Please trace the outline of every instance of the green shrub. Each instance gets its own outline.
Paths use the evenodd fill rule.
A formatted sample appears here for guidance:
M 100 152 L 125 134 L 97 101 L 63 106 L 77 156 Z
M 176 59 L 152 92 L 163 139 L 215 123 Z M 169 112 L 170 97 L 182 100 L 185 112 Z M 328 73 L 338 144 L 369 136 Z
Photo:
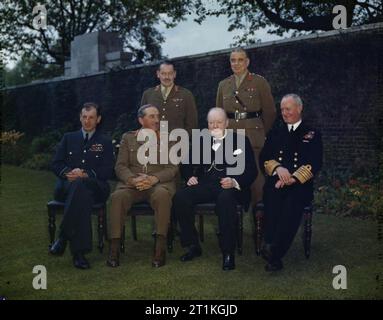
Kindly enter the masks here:
M 54 131 L 47 132 L 41 135 L 34 138 L 33 139 L 31 143 L 30 150 L 31 154 L 48 153 L 53 153 L 55 149 L 56 146 L 60 140 L 62 135 L 58 130 L 54 130 Z
M 52 154 L 50 153 L 39 153 L 32 155 L 32 157 L 23 163 L 21 166 L 22 167 L 30 169 L 39 170 L 50 170 L 51 168 Z
M 363 218 L 373 218 L 377 219 L 379 214 L 383 211 L 383 185 L 382 178 L 377 170 L 372 170 L 369 172 L 364 171 L 362 176 L 358 170 L 351 170 L 346 172 L 332 171 L 328 171 L 321 174 L 316 184 L 314 204 L 316 212 L 341 216 L 349 216 Z
M 27 143 L 24 134 L 14 130 L 9 131 L 2 131 L 0 140 L 1 144 L 1 162 L 5 164 L 19 165 L 29 157 L 29 152 Z

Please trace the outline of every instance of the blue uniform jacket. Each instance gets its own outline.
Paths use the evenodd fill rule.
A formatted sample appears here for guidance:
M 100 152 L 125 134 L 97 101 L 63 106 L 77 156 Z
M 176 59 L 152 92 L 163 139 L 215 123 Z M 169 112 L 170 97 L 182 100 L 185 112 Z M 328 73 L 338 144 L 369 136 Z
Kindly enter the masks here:
M 110 138 L 102 134 L 97 130 L 84 146 L 83 140 L 84 141 L 83 135 L 81 130 L 78 131 L 66 133 L 59 144 L 53 160 L 52 167 L 53 172 L 61 179 L 66 179 L 65 174 L 75 168 L 79 168 L 85 170 L 89 177 L 101 181 L 105 182 L 113 177 L 114 161 L 114 157 L 113 146 Z

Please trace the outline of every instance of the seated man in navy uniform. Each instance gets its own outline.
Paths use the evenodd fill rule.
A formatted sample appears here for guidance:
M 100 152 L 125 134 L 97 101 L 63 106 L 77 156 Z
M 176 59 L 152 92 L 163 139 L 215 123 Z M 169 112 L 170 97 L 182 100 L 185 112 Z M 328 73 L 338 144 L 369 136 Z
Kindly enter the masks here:
M 264 194 L 263 198 L 265 207 L 265 244 L 261 253 L 267 263 L 265 270 L 269 272 L 281 270 L 283 266 L 282 259 L 287 252 L 298 230 L 302 217 L 304 207 L 313 201 L 313 180 L 322 166 L 322 140 L 319 132 L 307 126 L 301 117 L 303 108 L 302 99 L 295 94 L 288 94 L 281 99 L 281 114 L 285 123 L 280 127 L 273 130 L 268 134 L 265 144 L 260 156 L 260 162 L 263 166 L 267 177 L 264 187 Z
M 91 266 L 83 254 L 90 252 L 92 248 L 91 212 L 93 204 L 106 201 L 111 191 L 107 180 L 113 177 L 114 156 L 112 143 L 109 138 L 100 133 L 96 126 L 102 121 L 99 106 L 94 103 L 84 103 L 80 113 L 80 121 L 83 127 L 78 131 L 66 133 L 62 139 L 59 145 L 52 163 L 52 168 L 58 179 L 55 191 L 55 200 L 65 201 L 64 214 L 60 228 L 59 237 L 49 250 L 52 255 L 62 255 L 69 240 L 74 266 L 81 269 L 87 269 Z
M 173 208 L 181 229 L 181 243 L 183 247 L 187 247 L 188 251 L 180 258 L 183 262 L 191 260 L 201 255 L 202 251 L 199 243 L 197 231 L 194 225 L 194 215 L 193 208 L 197 203 L 216 202 L 215 210 L 218 217 L 219 231 L 219 242 L 223 257 L 222 270 L 231 270 L 235 268 L 234 254 L 236 245 L 236 230 L 237 220 L 236 207 L 238 202 L 248 206 L 250 199 L 250 187 L 258 175 L 254 156 L 249 139 L 245 135 L 239 136 L 231 130 L 227 130 L 228 120 L 226 113 L 222 108 L 212 108 L 207 115 L 209 134 L 205 144 L 200 142 L 200 150 L 193 149 L 193 153 L 200 151 L 198 164 L 192 164 L 193 155 L 190 151 L 189 164 L 181 164 L 181 174 L 187 183 L 187 187 L 178 191 L 173 199 Z M 242 170 L 235 173 L 229 169 L 235 167 L 233 161 L 229 161 L 228 154 L 236 157 L 236 164 L 242 165 Z M 203 161 L 210 152 L 210 161 Z

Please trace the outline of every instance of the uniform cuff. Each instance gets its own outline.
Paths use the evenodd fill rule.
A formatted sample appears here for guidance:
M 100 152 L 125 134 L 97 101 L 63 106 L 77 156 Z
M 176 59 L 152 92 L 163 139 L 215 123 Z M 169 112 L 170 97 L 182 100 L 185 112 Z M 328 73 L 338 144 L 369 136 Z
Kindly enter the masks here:
M 295 178 L 302 184 L 313 178 L 313 175 L 311 171 L 312 168 L 311 165 L 304 165 L 300 167 L 291 175 Z
M 271 176 L 277 167 L 281 166 L 281 164 L 275 160 L 267 160 L 269 161 L 265 161 L 264 164 L 265 171 L 267 175 Z

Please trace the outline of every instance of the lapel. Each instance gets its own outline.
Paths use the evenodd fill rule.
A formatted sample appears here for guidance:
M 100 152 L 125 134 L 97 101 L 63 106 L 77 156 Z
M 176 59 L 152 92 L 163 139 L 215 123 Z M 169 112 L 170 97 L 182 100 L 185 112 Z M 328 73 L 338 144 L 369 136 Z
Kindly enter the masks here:
M 178 89 L 176 84 L 174 84 L 171 90 L 168 95 L 167 100 L 167 101 L 174 97 L 175 93 L 179 90 Z

